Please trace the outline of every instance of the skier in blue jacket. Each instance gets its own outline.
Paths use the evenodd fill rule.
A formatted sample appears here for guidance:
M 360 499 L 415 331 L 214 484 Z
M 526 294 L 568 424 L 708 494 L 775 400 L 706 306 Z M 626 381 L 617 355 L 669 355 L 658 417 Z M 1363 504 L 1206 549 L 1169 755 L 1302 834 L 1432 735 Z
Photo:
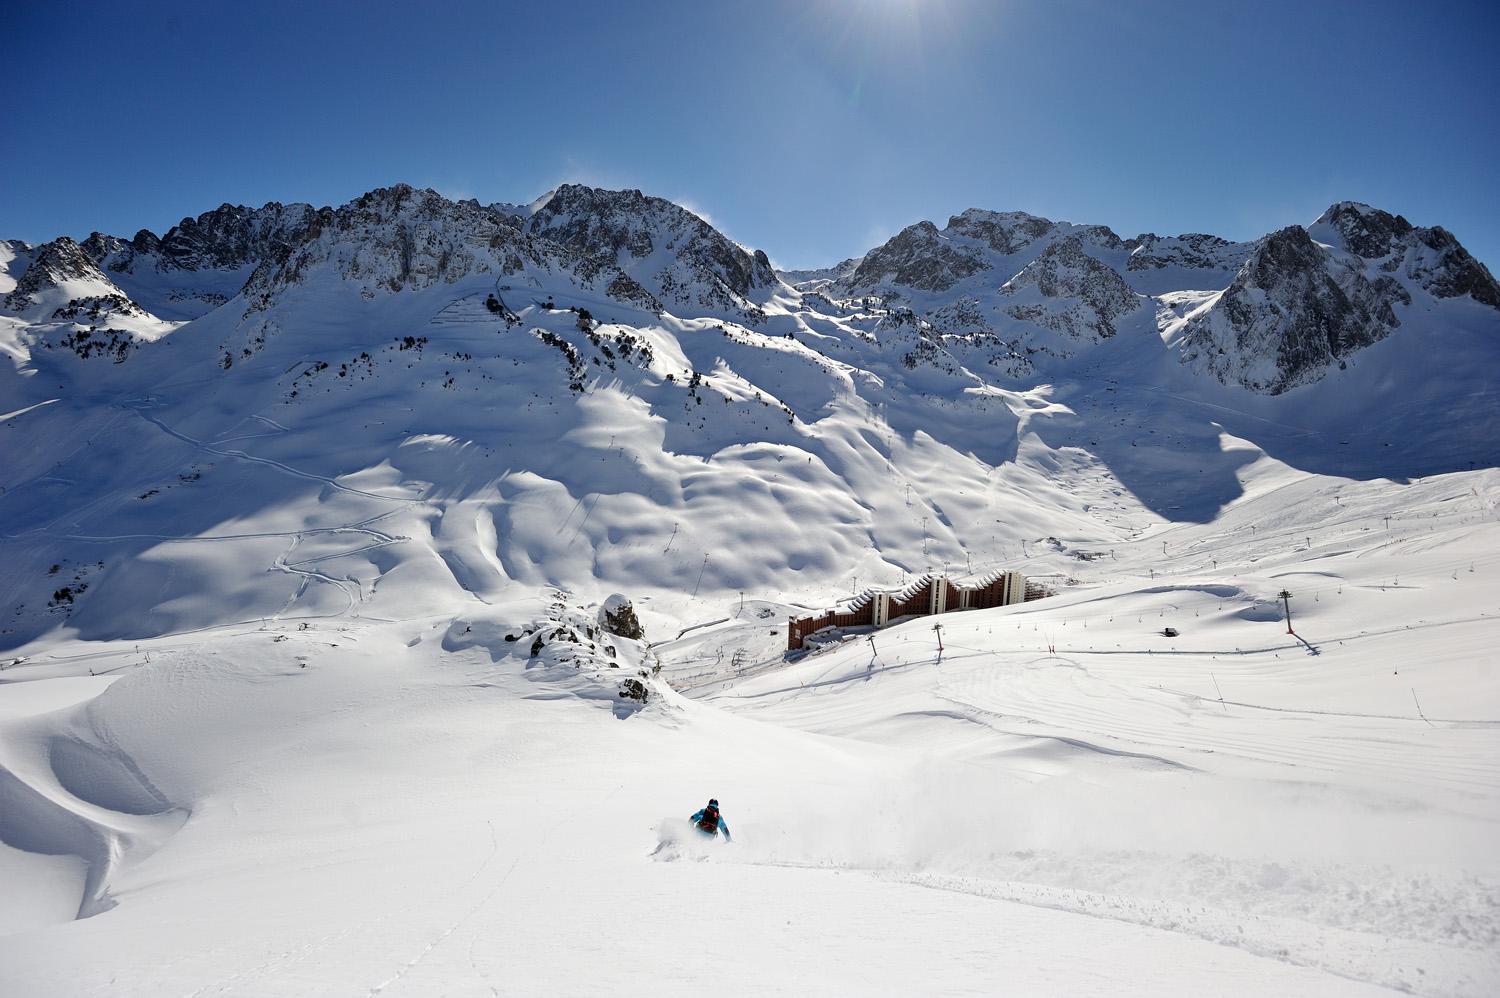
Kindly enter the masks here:
M 698 811 L 689 819 L 698 831 L 706 838 L 712 838 L 721 831 L 726 842 L 732 841 L 727 824 L 722 817 L 717 799 L 710 799 L 706 807 Z

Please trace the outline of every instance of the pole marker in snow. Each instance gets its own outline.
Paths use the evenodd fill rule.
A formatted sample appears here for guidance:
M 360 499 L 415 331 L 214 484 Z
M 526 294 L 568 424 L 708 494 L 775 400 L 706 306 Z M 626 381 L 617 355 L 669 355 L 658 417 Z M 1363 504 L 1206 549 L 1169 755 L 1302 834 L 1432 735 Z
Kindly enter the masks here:
M 1411 690 L 1417 709 L 1418 715 L 1430 726 L 1436 727 L 1431 721 L 1425 717 L 1421 707 L 1414 688 L 1411 689 Z

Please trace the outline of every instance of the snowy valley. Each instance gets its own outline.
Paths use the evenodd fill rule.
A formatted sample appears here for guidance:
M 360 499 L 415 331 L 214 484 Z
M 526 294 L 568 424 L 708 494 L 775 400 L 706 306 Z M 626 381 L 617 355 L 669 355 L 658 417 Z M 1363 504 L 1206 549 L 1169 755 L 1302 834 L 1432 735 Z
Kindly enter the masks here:
M 1500 441 L 1500 283 L 1447 231 L 1350 201 L 1253 241 L 1139 234 L 986 209 L 914 224 L 860 257 L 820 271 L 784 272 L 675 203 L 638 192 L 565 185 L 526 205 L 483 205 L 397 184 L 336 207 L 227 205 L 157 233 L 0 245 L 0 993 L 20 995 L 689 993 L 1490 994 L 1500 985 Z M 909 619 L 788 654 L 788 620 L 932 574 L 975 581 L 1016 570 L 1052 595 L 1019 605 Z M 699 842 L 683 820 L 711 796 L 722 800 L 735 842 Z

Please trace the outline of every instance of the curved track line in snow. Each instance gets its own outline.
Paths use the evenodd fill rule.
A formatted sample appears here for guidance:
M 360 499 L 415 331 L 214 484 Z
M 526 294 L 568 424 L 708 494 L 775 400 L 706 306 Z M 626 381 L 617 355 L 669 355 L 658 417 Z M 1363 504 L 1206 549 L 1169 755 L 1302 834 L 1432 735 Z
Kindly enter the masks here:
M 53 398 L 19 409 L 4 414 L 0 414 L 0 423 L 19 417 L 33 411 L 60 401 L 60 399 Z
M 302 580 L 297 589 L 274 617 L 278 618 L 306 593 L 309 582 L 318 581 L 333 585 L 341 590 L 349 601 L 343 611 L 330 615 L 337 616 L 352 612 L 356 606 L 363 598 L 362 592 L 351 591 L 348 583 L 353 580 L 336 578 L 313 570 L 297 568 L 287 562 L 288 558 L 296 548 L 301 539 L 301 534 L 293 535 L 287 550 L 277 557 L 272 565 L 273 569 L 297 576 Z
M 371 998 L 382 993 L 389 987 L 398 982 L 414 969 L 435 949 L 445 941 L 460 927 L 489 902 L 515 869 L 520 859 L 519 854 L 514 857 L 510 866 L 491 889 L 480 901 L 428 942 L 417 954 L 403 965 L 394 975 L 369 989 L 367 995 Z M 489 853 L 459 890 L 465 889 L 477 881 L 498 854 L 498 843 L 492 822 L 488 822 L 491 848 Z
M 251 455 L 239 450 L 228 450 L 216 448 L 176 430 L 139 408 L 131 408 L 130 410 L 165 433 L 200 450 L 219 456 L 242 460 L 271 467 L 291 476 L 320 482 L 328 486 L 344 492 L 384 501 L 417 504 L 426 501 L 421 497 L 412 498 L 383 495 L 362 490 L 341 484 L 335 479 L 300 470 L 274 460 Z
M 538 839 L 530 848 L 515 851 L 511 863 L 479 901 L 427 943 L 415 956 L 404 964 L 394 975 L 369 989 L 366 998 L 375 998 L 415 969 L 432 952 L 494 899 L 522 861 L 552 839 L 559 828 L 576 817 L 571 813 L 566 813 L 542 832 Z M 488 822 L 492 848 L 490 853 L 460 890 L 476 883 L 493 860 L 498 851 L 498 842 L 495 836 L 493 822 Z M 599 807 L 611 799 L 626 785 L 622 782 L 599 800 Z M 470 941 L 467 955 L 471 968 L 476 969 L 473 953 L 478 936 Z M 491 993 L 499 993 L 491 985 Z

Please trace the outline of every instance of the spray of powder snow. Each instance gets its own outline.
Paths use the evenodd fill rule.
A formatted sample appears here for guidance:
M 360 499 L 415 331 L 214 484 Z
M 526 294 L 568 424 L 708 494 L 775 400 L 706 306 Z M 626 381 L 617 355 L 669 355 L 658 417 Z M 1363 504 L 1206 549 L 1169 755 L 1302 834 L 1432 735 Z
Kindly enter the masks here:
M 1093 898 L 1129 899 L 1119 917 L 1151 924 L 1206 918 L 1211 910 L 1237 926 L 1248 919 L 1291 919 L 1331 931 L 1385 934 L 1470 947 L 1500 945 L 1500 876 L 1459 877 L 1438 860 L 1457 849 L 1474 858 L 1469 869 L 1489 869 L 1484 843 L 1433 837 L 1435 819 L 1368 806 L 1362 815 L 1351 814 L 1348 801 L 1330 800 L 1327 787 L 1268 783 L 1251 798 L 1194 778 L 1191 772 L 1141 758 L 1131 763 L 1150 772 L 1150 779 L 1113 784 L 1106 769 L 1089 781 L 998 777 L 994 769 L 930 761 L 890 775 L 877 787 L 850 788 L 796 803 L 793 814 L 736 814 L 734 843 L 706 839 L 679 818 L 660 822 L 654 859 L 864 871 L 950 889 L 956 877 L 985 892 L 1007 884 L 1007 895 L 1046 894 L 1035 902 L 1064 908 L 1073 904 L 1055 892 L 1081 892 Z M 1375 857 L 1388 857 L 1397 842 L 1411 861 L 1397 875 Z M 1280 947 L 1288 930 L 1276 929 L 1265 946 Z M 1222 940 L 1217 922 L 1199 934 Z

